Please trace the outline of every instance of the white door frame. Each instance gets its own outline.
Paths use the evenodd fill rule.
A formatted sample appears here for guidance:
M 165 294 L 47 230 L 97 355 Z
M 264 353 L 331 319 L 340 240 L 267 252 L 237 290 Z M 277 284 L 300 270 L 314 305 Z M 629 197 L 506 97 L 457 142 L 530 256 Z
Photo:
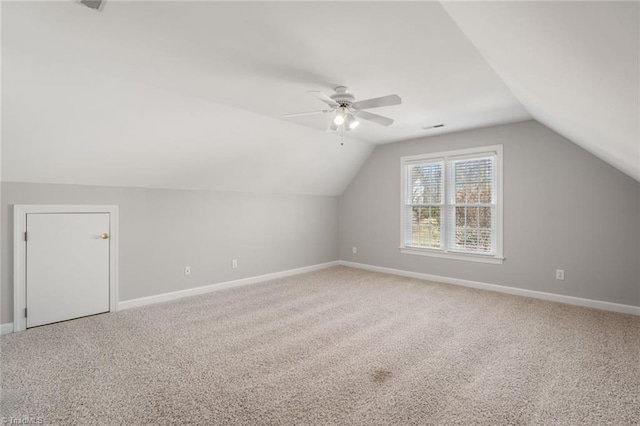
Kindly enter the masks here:
M 108 205 L 14 205 L 14 266 L 14 332 L 26 330 L 26 319 L 24 312 L 26 305 L 26 243 L 23 236 L 26 231 L 26 215 L 36 213 L 109 213 L 110 228 L 109 233 L 110 242 L 109 247 L 109 284 L 110 290 L 109 311 L 114 313 L 117 309 L 118 295 L 118 244 L 119 240 L 118 217 L 118 206 Z

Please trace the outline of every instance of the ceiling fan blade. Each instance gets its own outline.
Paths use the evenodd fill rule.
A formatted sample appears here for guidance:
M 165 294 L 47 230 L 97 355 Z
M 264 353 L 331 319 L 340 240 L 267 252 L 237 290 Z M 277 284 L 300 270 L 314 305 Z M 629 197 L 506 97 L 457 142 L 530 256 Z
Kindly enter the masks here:
M 375 114 L 365 111 L 359 111 L 356 112 L 356 117 L 359 118 L 374 122 L 381 125 L 385 126 L 389 126 L 394 123 L 394 119 L 393 119 Z
M 334 120 L 331 120 L 331 123 L 328 129 L 327 128 L 327 132 L 337 132 L 338 130 L 338 125 L 335 124 Z
M 352 107 L 356 109 L 365 109 L 396 105 L 401 104 L 402 100 L 397 94 L 382 97 L 365 100 L 356 102 L 352 104 Z
M 328 96 L 322 92 L 318 91 L 308 91 L 307 93 L 312 95 L 316 97 L 316 98 L 334 108 L 340 107 L 339 106 L 339 104 Z
M 88 7 L 99 11 L 102 11 L 103 3 L 104 0 L 81 0 L 80 3 L 83 4 Z
M 298 113 L 294 113 L 290 114 L 282 115 L 283 118 L 287 118 L 291 117 L 302 116 L 318 114 L 332 112 L 332 110 L 318 110 L 320 111 L 315 111 Z

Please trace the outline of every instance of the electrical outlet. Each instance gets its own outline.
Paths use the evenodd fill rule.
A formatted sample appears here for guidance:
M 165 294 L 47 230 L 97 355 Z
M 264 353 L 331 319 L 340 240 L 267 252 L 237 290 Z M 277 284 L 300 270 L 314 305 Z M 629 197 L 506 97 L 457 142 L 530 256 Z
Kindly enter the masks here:
M 233 259 L 232 262 L 232 268 L 234 268 L 234 269 L 238 267 L 238 263 L 237 259 Z
M 556 279 L 559 280 L 564 280 L 564 270 L 560 269 L 557 269 L 556 272 Z
M 352 247 L 352 252 L 353 254 L 357 254 L 357 247 Z
M 188 276 L 189 275 L 191 275 L 191 267 L 189 266 L 185 266 L 184 273 L 184 274 Z

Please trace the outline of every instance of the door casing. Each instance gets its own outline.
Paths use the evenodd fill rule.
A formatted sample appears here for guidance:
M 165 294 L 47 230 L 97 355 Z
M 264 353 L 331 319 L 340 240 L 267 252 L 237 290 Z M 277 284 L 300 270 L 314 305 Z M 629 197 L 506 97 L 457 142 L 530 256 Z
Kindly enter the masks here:
M 118 246 L 119 239 L 118 216 L 118 206 L 110 205 L 14 205 L 14 291 L 14 332 L 26 330 L 26 318 L 24 314 L 26 307 L 26 242 L 23 235 L 26 231 L 26 220 L 27 214 L 38 213 L 108 213 L 110 225 L 109 264 L 109 286 L 110 290 L 109 311 L 113 312 L 117 311 L 118 295 Z

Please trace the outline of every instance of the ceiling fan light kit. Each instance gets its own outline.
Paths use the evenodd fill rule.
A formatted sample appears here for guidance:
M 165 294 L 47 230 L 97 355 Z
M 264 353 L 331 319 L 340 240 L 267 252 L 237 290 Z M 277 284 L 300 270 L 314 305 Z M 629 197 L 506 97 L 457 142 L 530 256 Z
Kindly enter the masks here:
M 395 120 L 363 110 L 373 108 L 397 105 L 401 104 L 402 100 L 398 95 L 391 95 L 360 101 L 356 101 L 355 97 L 351 92 L 349 88 L 345 86 L 340 86 L 335 88 L 333 95 L 327 95 L 319 91 L 312 91 L 306 92 L 328 105 L 332 109 L 308 112 L 289 114 L 282 116 L 287 118 L 290 117 L 319 114 L 331 113 L 335 114 L 328 129 L 329 132 L 346 131 L 352 130 L 358 127 L 361 119 L 367 120 L 383 126 L 390 126 Z
M 350 130 L 352 130 L 358 127 L 360 123 L 355 116 L 355 114 L 349 114 L 346 119 L 346 124 L 345 122 L 346 127 Z

